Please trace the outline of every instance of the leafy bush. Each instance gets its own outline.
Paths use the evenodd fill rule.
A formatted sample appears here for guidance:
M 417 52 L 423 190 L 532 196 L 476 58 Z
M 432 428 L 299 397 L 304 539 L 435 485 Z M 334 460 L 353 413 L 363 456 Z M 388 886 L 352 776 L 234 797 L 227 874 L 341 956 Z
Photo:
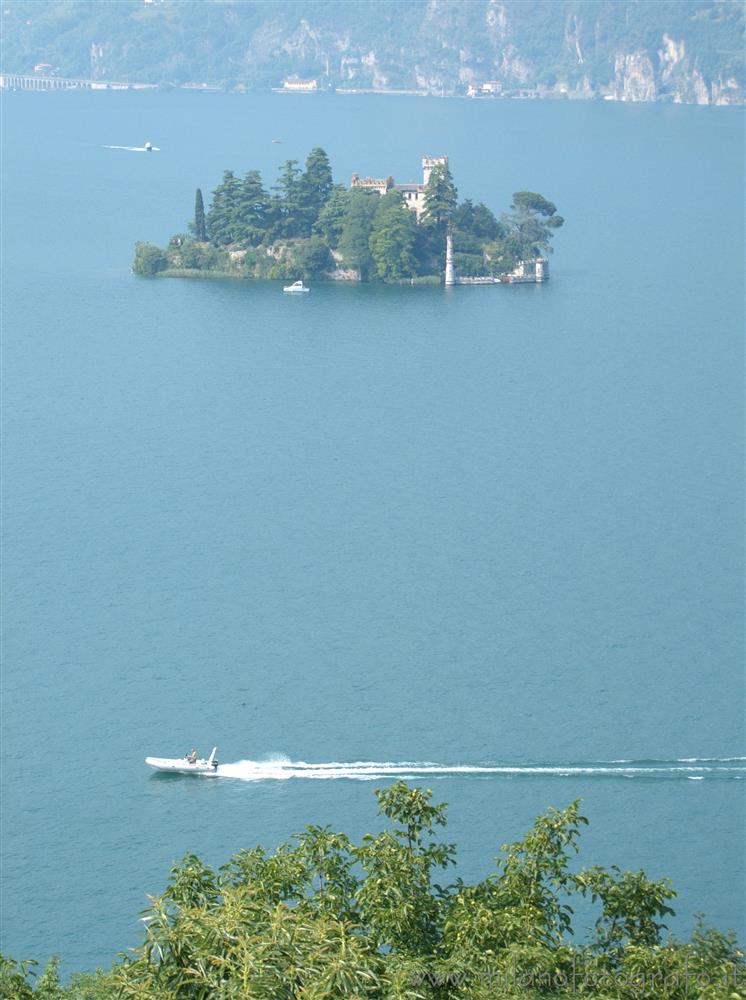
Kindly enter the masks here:
M 356 843 L 327 827 L 311 826 L 271 854 L 258 847 L 241 851 L 217 872 L 189 853 L 173 869 L 165 892 L 150 899 L 142 944 L 105 974 L 79 978 L 66 988 L 59 987 L 54 959 L 33 990 L 30 965 L 0 960 L 1 996 L 18 999 L 79 1000 L 351 1000 L 477 1000 L 593 997 L 608 1000 L 745 1000 L 745 958 L 732 935 L 698 926 L 688 943 L 662 939 L 674 892 L 667 880 L 653 881 L 644 874 L 597 867 L 574 871 L 581 828 L 587 824 L 576 801 L 561 811 L 549 808 L 522 840 L 503 846 L 494 871 L 479 883 L 441 882 L 455 859 L 455 846 L 438 840 L 435 829 L 446 825 L 446 805 L 431 803 L 432 793 L 397 782 L 375 794 L 389 827 Z M 574 944 L 571 901 L 579 895 L 592 897 L 598 910 L 597 933 L 588 944 Z
M 135 274 L 146 276 L 151 276 L 168 268 L 168 260 L 166 254 L 158 247 L 152 244 L 140 242 L 136 244 L 135 256 L 132 268 Z

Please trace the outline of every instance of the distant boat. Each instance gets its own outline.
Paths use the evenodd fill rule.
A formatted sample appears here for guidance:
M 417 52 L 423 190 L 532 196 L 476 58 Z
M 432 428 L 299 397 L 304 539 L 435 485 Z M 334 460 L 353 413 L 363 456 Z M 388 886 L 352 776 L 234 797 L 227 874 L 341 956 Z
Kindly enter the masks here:
M 198 774 L 213 775 L 217 774 L 218 764 L 217 755 L 217 747 L 214 747 L 208 759 L 196 757 L 196 752 L 177 759 L 149 757 L 144 758 L 146 764 L 158 771 L 164 772 L 186 774 Z
M 283 292 L 288 293 L 298 293 L 309 292 L 310 290 L 308 287 L 304 286 L 303 281 L 299 280 L 290 285 L 283 288 Z

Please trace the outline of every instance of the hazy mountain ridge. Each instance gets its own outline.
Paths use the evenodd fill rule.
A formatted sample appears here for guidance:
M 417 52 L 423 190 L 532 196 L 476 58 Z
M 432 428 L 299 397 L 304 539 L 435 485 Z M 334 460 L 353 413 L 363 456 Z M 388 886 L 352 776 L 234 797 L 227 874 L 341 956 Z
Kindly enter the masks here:
M 216 0 L 200 3 L 178 3 L 173 0 L 135 0 L 114 4 L 73 0 L 9 0 L 3 6 L 3 70 L 28 74 L 41 63 L 63 76 L 178 84 L 198 82 L 256 89 L 279 85 L 287 74 L 316 78 L 320 86 L 386 89 L 413 88 L 436 94 L 463 94 L 489 80 L 504 92 L 519 90 L 579 97 L 609 96 L 630 101 L 663 100 L 704 104 L 744 103 L 744 6 L 739 2 L 664 0 L 653 4 L 630 0 L 557 0 L 441 0 L 367 3 L 327 2 L 239 2 Z

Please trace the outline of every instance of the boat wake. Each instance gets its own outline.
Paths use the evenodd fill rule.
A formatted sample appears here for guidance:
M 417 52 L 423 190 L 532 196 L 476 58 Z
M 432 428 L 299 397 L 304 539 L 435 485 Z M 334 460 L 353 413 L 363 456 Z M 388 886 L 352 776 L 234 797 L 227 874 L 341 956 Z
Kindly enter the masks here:
M 370 761 L 313 763 L 276 757 L 264 761 L 244 760 L 219 765 L 216 776 L 247 781 L 274 781 L 294 778 L 318 780 L 384 780 L 388 778 L 418 779 L 463 776 L 467 777 L 516 779 L 537 777 L 552 778 L 588 778 L 599 779 L 640 778 L 673 780 L 732 779 L 738 780 L 746 777 L 746 757 L 716 758 L 687 758 L 667 760 L 628 760 L 580 762 L 566 764 L 546 763 L 516 764 L 501 763 L 457 764 L 447 765 L 429 762 L 374 762 Z
M 147 144 L 144 146 L 134 147 L 119 145 L 104 145 L 103 148 L 121 150 L 135 152 L 156 152 L 160 151 L 160 147 L 156 147 Z

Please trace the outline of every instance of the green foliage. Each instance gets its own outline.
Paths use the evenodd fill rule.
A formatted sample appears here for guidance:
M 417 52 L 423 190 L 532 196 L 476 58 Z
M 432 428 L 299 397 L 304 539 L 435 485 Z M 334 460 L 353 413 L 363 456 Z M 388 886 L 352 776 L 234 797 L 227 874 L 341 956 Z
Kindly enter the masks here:
M 166 269 L 168 265 L 168 261 L 165 253 L 158 247 L 149 243 L 137 242 L 135 249 L 135 256 L 132 269 L 135 274 L 143 276 L 151 276 Z
M 232 243 L 239 238 L 241 189 L 241 184 L 231 170 L 225 170 L 221 184 L 213 192 L 211 206 L 207 215 L 207 231 L 211 242 L 218 246 L 224 246 Z
M 567 1000 L 580 996 L 605 1000 L 746 1000 L 746 964 L 734 937 L 698 924 L 689 942 L 661 941 L 662 918 L 671 913 L 668 903 L 674 894 L 667 880 L 653 881 L 643 874 L 596 867 L 573 871 L 581 828 L 587 823 L 575 801 L 563 810 L 548 809 L 521 840 L 503 846 L 494 871 L 479 883 L 439 885 L 434 876 L 455 862 L 455 847 L 437 840 L 437 829 L 446 825 L 446 805 L 432 803 L 432 793 L 399 781 L 376 793 L 379 812 L 391 825 L 357 844 L 327 827 L 311 826 L 271 854 L 258 847 L 241 851 L 217 872 L 190 853 L 173 867 L 165 892 L 149 900 L 142 943 L 105 973 L 74 977 L 68 987 L 60 986 L 55 958 L 33 986 L 32 964 L 0 957 L 0 996 L 15 1000 L 313 1000 L 538 1000 L 542 995 Z M 587 944 L 572 944 L 572 909 L 567 901 L 577 894 L 601 905 L 595 937 Z
M 597 939 L 596 946 L 599 950 L 609 953 L 615 951 L 620 952 L 628 946 L 641 946 L 647 948 L 660 943 L 660 932 L 666 927 L 659 919 L 674 912 L 666 903 L 676 895 L 667 879 L 653 883 L 643 872 L 621 872 L 615 865 L 609 871 L 598 866 L 584 871 L 574 877 L 575 886 L 585 895 L 590 895 L 593 902 L 600 900 L 602 904 L 602 912 L 596 922 Z
M 33 996 L 33 991 L 30 980 L 34 968 L 37 963 L 29 960 L 17 962 L 8 957 L 0 954 L 0 997 L 16 1000 L 30 1000 Z
M 382 199 L 375 216 L 369 240 L 369 247 L 377 277 L 384 281 L 395 281 L 414 276 L 417 264 L 414 252 L 416 222 L 412 213 L 404 205 L 399 192 L 391 191 Z
M 320 212 L 314 228 L 322 237 L 331 248 L 336 249 L 339 245 L 346 215 L 349 210 L 351 201 L 351 191 L 341 185 L 335 185 L 332 190 L 326 203 Z
M 274 239 L 309 235 L 314 219 L 313 210 L 306 200 L 306 192 L 302 172 L 298 166 L 298 160 L 287 160 L 284 165 L 283 170 L 274 189 L 275 193 L 271 203 L 272 225 L 270 236 Z
M 194 235 L 196 240 L 203 242 L 207 240 L 207 232 L 202 191 L 197 187 L 195 197 L 194 230 Z
M 321 211 L 330 197 L 333 187 L 333 181 L 331 168 L 328 157 L 324 150 L 319 147 L 314 147 L 310 152 L 306 160 L 305 171 L 301 178 L 301 202 L 309 224 L 309 231 L 315 224 Z
M 301 278 L 309 280 L 322 277 L 334 267 L 334 261 L 328 246 L 321 238 L 314 236 L 297 244 L 293 249 L 293 261 Z
M 407 956 L 430 953 L 441 938 L 442 904 L 447 892 L 432 882 L 433 869 L 446 867 L 453 862 L 454 846 L 430 841 L 435 825 L 445 825 L 445 805 L 431 806 L 432 792 L 413 789 L 400 780 L 387 789 L 376 792 L 380 813 L 399 823 L 398 827 L 375 836 L 367 835 L 355 854 L 366 876 L 356 894 L 362 922 L 369 927 L 376 945 Z
M 424 200 L 425 206 L 423 216 L 426 223 L 442 228 L 450 222 L 456 210 L 458 199 L 457 193 L 449 167 L 446 163 L 440 163 L 435 165 L 431 171 L 426 187 Z
M 204 243 L 187 242 L 171 255 L 170 266 L 199 270 L 210 270 L 216 268 L 218 264 L 218 252 L 211 245 Z
M 506 234 L 505 228 L 495 217 L 491 210 L 481 202 L 475 205 L 469 198 L 458 205 L 453 214 L 452 229 L 455 252 L 459 252 L 472 254 L 479 253 L 487 243 L 503 238 Z
M 234 237 L 232 241 L 242 246 L 255 246 L 261 243 L 271 222 L 270 199 L 263 186 L 260 173 L 250 169 L 242 180 L 235 207 L 236 219 L 233 229 Z
M 508 232 L 508 237 L 512 237 L 515 250 L 519 255 L 519 259 L 531 258 L 552 252 L 550 241 L 553 235 L 552 231 L 561 227 L 564 223 L 563 218 L 556 214 L 556 206 L 542 196 L 534 192 L 522 191 L 514 194 L 510 212 L 503 220 Z
M 379 197 L 376 193 L 355 187 L 350 194 L 350 204 L 344 218 L 338 248 L 342 255 L 345 266 L 358 271 L 361 280 L 366 280 L 373 266 L 369 243 L 372 232 L 374 219 L 379 205 Z
M 40 1000 L 63 1000 L 64 994 L 60 981 L 59 974 L 59 958 L 53 955 L 37 980 L 34 991 L 34 997 Z
M 466 253 L 454 252 L 453 259 L 456 272 L 461 275 L 478 276 L 486 276 L 491 273 L 489 263 L 486 259 L 483 253 Z

